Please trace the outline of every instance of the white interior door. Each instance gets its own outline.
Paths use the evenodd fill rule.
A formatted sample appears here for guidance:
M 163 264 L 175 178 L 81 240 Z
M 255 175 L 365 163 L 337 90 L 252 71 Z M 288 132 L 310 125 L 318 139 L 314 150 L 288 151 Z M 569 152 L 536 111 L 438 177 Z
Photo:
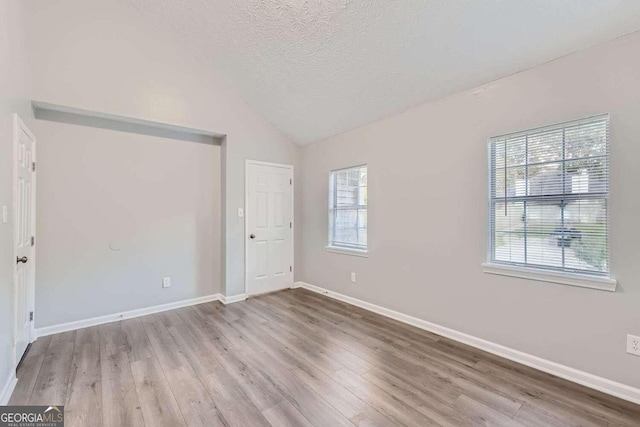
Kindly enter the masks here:
M 35 264 L 34 250 L 35 240 L 35 138 L 16 114 L 14 118 L 14 250 L 16 261 L 14 273 L 15 321 L 14 341 L 15 345 L 15 366 L 20 361 L 28 345 L 32 340 L 32 318 L 34 294 Z
M 289 288 L 293 283 L 293 167 L 289 165 L 279 165 L 260 162 L 246 161 L 246 229 L 247 247 L 246 270 L 247 294 L 252 295 Z

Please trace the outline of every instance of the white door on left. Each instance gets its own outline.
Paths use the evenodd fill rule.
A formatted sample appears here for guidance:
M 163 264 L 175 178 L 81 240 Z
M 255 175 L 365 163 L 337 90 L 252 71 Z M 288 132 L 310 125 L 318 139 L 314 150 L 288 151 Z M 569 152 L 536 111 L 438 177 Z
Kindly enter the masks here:
M 14 120 L 14 248 L 16 267 L 14 271 L 15 319 L 14 341 L 15 345 L 15 364 L 18 364 L 32 339 L 32 317 L 34 296 L 35 260 L 35 151 L 35 138 L 16 114 Z
M 247 247 L 246 270 L 246 294 L 253 295 L 289 288 L 293 282 L 293 167 L 289 165 L 280 165 L 261 162 L 247 161 L 246 168 L 246 221 Z

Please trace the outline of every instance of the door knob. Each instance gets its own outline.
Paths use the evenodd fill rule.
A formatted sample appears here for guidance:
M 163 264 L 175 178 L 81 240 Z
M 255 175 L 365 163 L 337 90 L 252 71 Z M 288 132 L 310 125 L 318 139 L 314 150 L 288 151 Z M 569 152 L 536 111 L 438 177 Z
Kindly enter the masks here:
M 255 237 L 255 234 L 251 234 L 250 237 L 251 239 L 255 239 L 256 235 Z
M 17 263 L 27 263 L 28 259 L 26 256 L 22 256 L 24 257 L 17 257 Z

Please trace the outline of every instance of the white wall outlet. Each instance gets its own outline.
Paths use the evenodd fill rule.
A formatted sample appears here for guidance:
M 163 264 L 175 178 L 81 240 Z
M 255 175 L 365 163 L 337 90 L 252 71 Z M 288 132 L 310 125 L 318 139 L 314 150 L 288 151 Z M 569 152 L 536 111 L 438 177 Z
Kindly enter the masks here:
M 639 336 L 627 335 L 627 352 L 630 354 L 637 355 L 635 356 L 640 356 L 640 338 Z
M 162 280 L 162 287 L 165 288 L 171 287 L 171 278 L 169 277 L 164 277 Z
M 242 208 L 238 208 L 237 213 L 237 214 L 239 218 L 243 218 L 244 216 L 244 209 Z
M 350 278 L 351 282 L 356 283 L 356 274 L 355 272 L 351 272 L 351 274 Z

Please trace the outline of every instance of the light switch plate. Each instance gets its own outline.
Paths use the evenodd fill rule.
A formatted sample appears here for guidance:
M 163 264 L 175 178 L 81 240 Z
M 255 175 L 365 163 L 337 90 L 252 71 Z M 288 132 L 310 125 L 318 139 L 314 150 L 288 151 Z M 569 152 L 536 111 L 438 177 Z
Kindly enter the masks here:
M 165 288 L 171 287 L 171 278 L 169 277 L 164 277 L 162 280 L 162 287 Z
M 244 216 L 244 209 L 242 208 L 238 208 L 238 216 L 239 218 L 243 218 Z

